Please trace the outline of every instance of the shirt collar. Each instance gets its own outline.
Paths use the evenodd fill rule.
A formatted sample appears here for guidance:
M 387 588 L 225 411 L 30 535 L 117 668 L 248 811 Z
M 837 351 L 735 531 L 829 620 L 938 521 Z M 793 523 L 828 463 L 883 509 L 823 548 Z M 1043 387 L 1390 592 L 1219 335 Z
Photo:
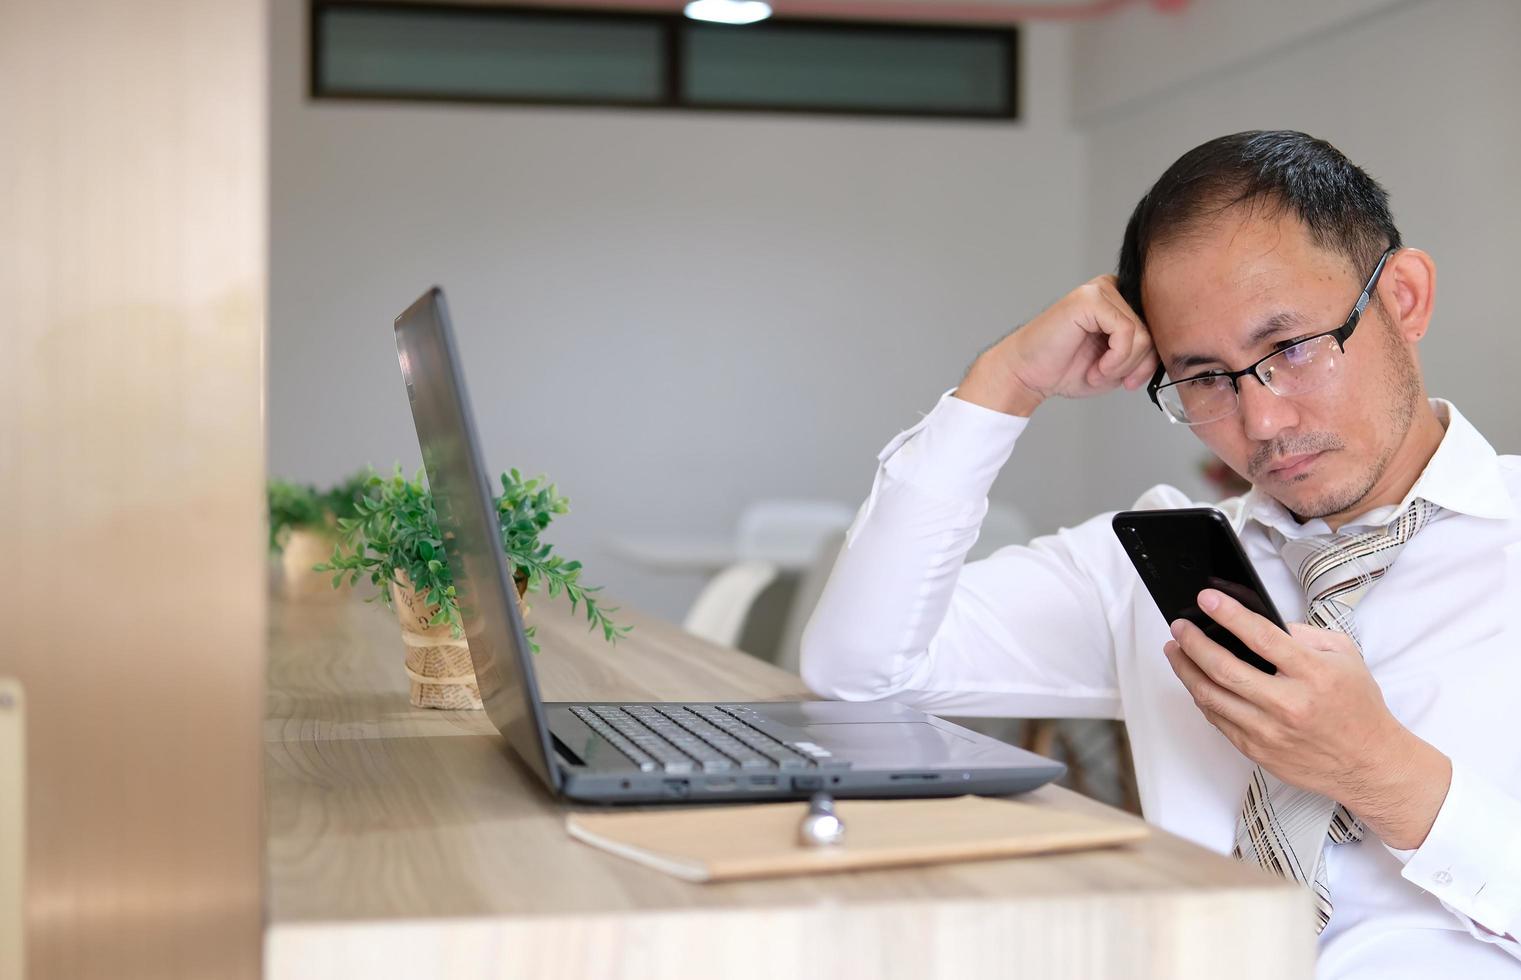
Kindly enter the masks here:
M 1431 405 L 1446 430 L 1438 448 L 1405 498 L 1399 504 L 1377 508 L 1349 522 L 1347 527 L 1385 524 L 1417 497 L 1423 498 L 1447 511 L 1481 518 L 1516 519 L 1517 509 L 1503 479 L 1496 451 L 1449 401 L 1432 398 Z M 1282 504 L 1255 486 L 1242 500 L 1247 517 L 1292 538 L 1331 533 L 1328 524 L 1317 518 L 1300 525 Z

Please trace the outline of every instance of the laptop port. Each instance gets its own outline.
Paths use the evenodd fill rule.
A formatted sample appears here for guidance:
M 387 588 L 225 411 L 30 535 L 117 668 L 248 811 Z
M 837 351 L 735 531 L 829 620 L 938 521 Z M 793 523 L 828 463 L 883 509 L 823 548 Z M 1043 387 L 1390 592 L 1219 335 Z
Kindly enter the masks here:
M 814 791 L 822 788 L 822 777 L 815 775 L 799 776 L 792 777 L 791 785 L 794 790 L 799 790 Z
M 755 787 L 773 787 L 777 785 L 777 777 L 773 775 L 757 775 L 749 777 L 749 785 Z
M 933 782 L 940 780 L 940 774 L 936 773 L 892 773 L 889 780 L 896 782 Z
M 677 798 L 685 798 L 689 796 L 690 792 L 690 788 L 689 781 L 685 779 L 668 779 L 663 781 L 663 792 L 666 797 Z
M 708 790 L 719 791 L 726 791 L 733 790 L 737 787 L 737 783 L 735 779 L 731 777 L 710 777 L 705 782 L 705 786 Z

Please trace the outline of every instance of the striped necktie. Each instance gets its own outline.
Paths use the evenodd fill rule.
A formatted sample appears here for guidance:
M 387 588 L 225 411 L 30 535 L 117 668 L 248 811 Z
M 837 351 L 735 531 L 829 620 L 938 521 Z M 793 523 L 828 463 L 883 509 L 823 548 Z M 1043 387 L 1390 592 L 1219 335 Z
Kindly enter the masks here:
M 1323 931 L 1333 911 L 1326 879 L 1324 846 L 1362 839 L 1364 828 L 1344 806 L 1320 794 L 1282 782 L 1258 765 L 1252 773 L 1238 820 L 1234 856 L 1311 887 L 1317 911 L 1316 933 Z M 1408 540 L 1429 523 L 1439 508 L 1424 499 L 1416 499 L 1384 528 L 1361 533 L 1279 541 L 1285 563 L 1297 573 L 1308 598 L 1307 623 L 1346 634 L 1361 646 L 1352 613 L 1359 601 L 1383 577 Z

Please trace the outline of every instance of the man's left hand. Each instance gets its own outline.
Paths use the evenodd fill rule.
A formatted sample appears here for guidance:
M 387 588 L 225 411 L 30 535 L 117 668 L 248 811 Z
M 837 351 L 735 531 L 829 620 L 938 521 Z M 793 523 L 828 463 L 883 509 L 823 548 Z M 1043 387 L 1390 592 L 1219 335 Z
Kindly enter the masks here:
M 1285 782 L 1320 793 L 1345 805 L 1368 829 L 1392 848 L 1411 849 L 1422 844 L 1445 798 L 1451 777 L 1450 760 L 1393 718 L 1355 643 L 1346 634 L 1293 623 L 1287 632 L 1218 590 L 1206 589 L 1198 595 L 1199 608 L 1278 669 L 1273 676 L 1243 662 L 1184 619 L 1173 623 L 1173 640 L 1164 645 L 1164 654 L 1204 715 L 1239 751 Z

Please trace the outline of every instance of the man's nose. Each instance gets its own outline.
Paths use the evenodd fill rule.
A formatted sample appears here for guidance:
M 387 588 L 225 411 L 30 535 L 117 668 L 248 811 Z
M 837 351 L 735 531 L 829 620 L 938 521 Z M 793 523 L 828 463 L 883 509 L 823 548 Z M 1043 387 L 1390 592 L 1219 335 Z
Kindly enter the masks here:
M 1269 441 L 1283 431 L 1298 424 L 1297 410 L 1290 399 L 1275 394 L 1253 376 L 1245 376 L 1239 380 L 1238 396 L 1240 412 L 1246 436 L 1254 441 L 1263 442 Z

